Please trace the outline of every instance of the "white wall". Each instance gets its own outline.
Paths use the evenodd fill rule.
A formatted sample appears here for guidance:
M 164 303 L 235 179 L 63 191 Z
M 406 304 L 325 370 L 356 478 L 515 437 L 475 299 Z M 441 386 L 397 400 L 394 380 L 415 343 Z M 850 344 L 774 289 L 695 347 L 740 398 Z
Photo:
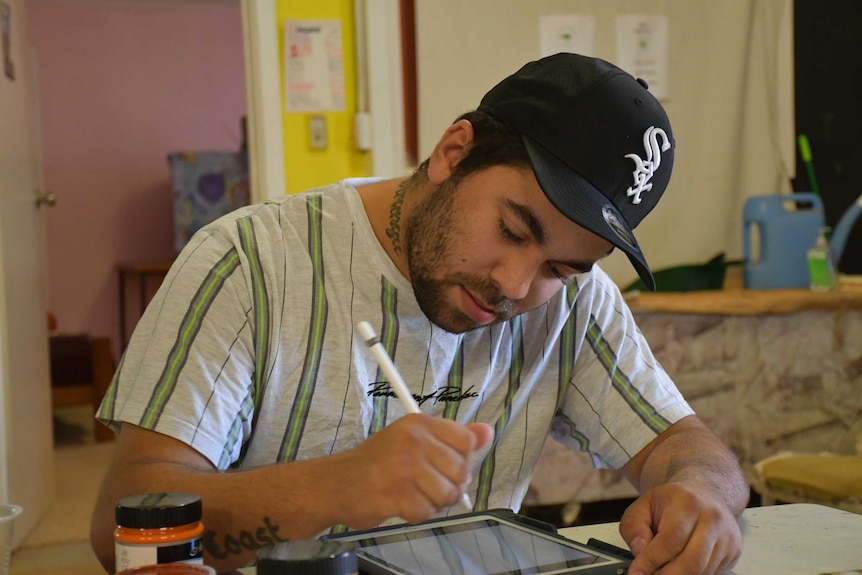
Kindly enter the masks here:
M 653 270 L 671 266 L 704 261 L 722 250 L 735 259 L 741 256 L 741 209 L 745 197 L 791 189 L 789 180 L 795 169 L 792 86 L 792 4 L 791 0 L 421 0 L 416 0 L 419 130 L 419 157 L 426 157 L 447 125 L 462 113 L 476 107 L 484 93 L 498 81 L 528 61 L 540 57 L 539 16 L 549 14 L 593 14 L 595 21 L 595 55 L 614 62 L 616 55 L 615 16 L 623 13 L 666 14 L 669 19 L 669 98 L 664 103 L 672 123 L 677 146 L 674 175 L 663 201 L 635 232 Z M 626 257 L 617 253 L 601 264 L 620 285 L 637 278 Z

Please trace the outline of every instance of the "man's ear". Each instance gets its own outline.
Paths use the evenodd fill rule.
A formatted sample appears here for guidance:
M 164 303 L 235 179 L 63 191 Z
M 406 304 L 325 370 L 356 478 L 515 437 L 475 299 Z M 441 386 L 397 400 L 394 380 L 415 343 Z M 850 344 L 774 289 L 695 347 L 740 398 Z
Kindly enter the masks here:
M 474 134 L 472 125 L 467 119 L 462 119 L 449 126 L 435 147 L 429 158 L 428 177 L 431 184 L 438 185 L 447 179 L 457 164 L 466 154 L 473 142 Z

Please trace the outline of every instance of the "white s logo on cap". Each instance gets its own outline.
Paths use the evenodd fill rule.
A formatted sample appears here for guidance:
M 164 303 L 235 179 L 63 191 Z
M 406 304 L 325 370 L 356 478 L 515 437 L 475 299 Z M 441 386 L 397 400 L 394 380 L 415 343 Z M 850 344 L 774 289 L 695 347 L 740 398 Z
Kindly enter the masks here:
M 642 159 L 636 153 L 628 154 L 624 157 L 632 159 L 635 163 L 635 168 L 633 172 L 634 185 L 626 190 L 627 196 L 633 196 L 632 203 L 638 205 L 641 201 L 641 193 L 653 189 L 650 181 L 661 162 L 661 153 L 670 149 L 671 144 L 664 130 L 651 126 L 645 132 L 643 137 L 646 159 Z M 659 136 L 662 140 L 661 146 L 659 142 Z

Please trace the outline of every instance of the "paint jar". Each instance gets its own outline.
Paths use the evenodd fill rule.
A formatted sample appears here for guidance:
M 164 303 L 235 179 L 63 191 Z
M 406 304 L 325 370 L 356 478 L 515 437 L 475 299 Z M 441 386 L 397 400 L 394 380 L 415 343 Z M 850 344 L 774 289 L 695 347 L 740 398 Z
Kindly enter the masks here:
M 298 540 L 294 541 L 286 541 L 265 547 L 257 552 L 256 575 L 356 575 L 358 571 L 358 564 L 355 551 L 356 544 L 351 542 L 328 540 Z
M 174 492 L 141 494 L 121 499 L 116 505 L 115 554 L 115 571 L 119 572 L 135 567 L 172 563 L 203 564 L 202 538 L 204 531 L 201 500 L 198 495 Z

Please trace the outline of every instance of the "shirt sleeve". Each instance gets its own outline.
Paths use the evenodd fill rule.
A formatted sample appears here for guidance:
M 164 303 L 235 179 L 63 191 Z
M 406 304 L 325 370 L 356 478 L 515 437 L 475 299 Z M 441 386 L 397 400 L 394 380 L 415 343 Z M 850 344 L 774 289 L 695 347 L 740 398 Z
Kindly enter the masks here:
M 577 331 L 574 369 L 552 426 L 552 437 L 574 449 L 590 453 L 595 467 L 621 467 L 653 439 L 681 418 L 691 415 L 693 411 L 653 354 L 617 287 L 600 268 L 595 267 L 579 290 L 575 311 L 577 315 Z
M 255 356 L 253 310 L 247 255 L 237 237 L 231 237 L 229 223 L 221 228 L 211 227 L 198 232 L 179 255 L 136 327 L 113 380 L 97 413 L 97 419 L 117 430 L 120 423 L 129 423 L 173 437 L 196 449 L 222 470 L 238 458 L 242 441 L 251 431 L 255 392 Z

